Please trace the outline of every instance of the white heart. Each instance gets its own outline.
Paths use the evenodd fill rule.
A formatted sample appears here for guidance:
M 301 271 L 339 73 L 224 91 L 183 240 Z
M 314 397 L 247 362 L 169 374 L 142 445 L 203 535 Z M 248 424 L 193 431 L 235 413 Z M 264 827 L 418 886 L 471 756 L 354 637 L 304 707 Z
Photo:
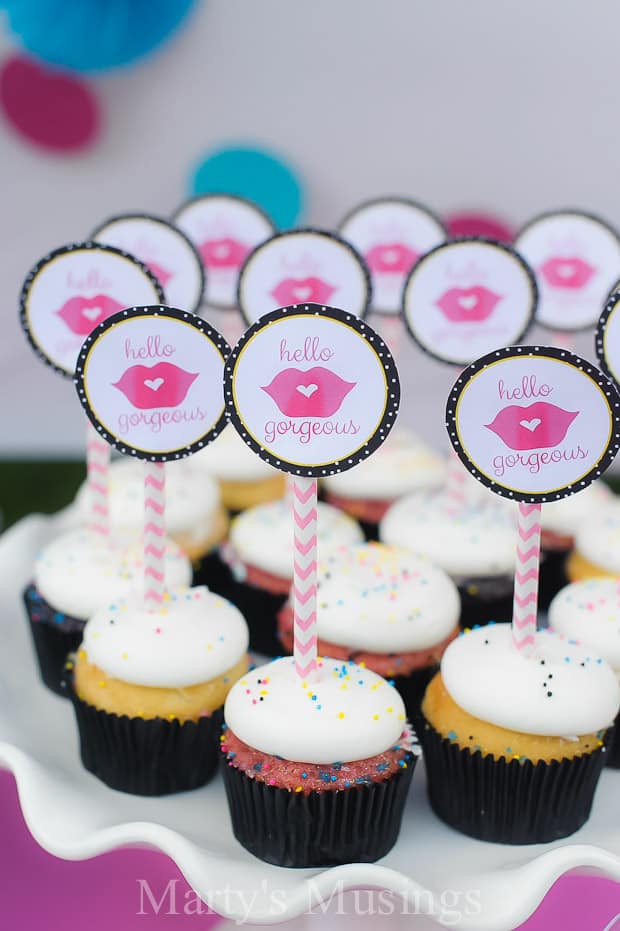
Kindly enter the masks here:
M 98 306 L 92 307 L 86 307 L 82 309 L 82 314 L 90 321 L 95 319 L 102 314 L 102 308 Z
M 525 420 L 521 420 L 520 425 L 531 432 L 534 432 L 541 422 L 541 418 L 535 418 L 529 421 Z
M 478 297 L 475 295 L 471 295 L 469 296 L 460 296 L 458 299 L 458 303 L 463 309 L 467 310 L 472 309 L 477 305 L 478 301 Z
M 308 398 L 318 390 L 318 386 L 314 383 L 307 386 L 303 385 L 298 385 L 296 388 L 297 391 L 301 393 L 304 397 Z
M 387 249 L 389 250 L 384 250 L 382 254 L 383 260 L 386 264 L 395 264 L 399 258 L 399 254 L 397 250 L 393 249 Z
M 560 264 L 562 265 L 557 266 L 557 273 L 560 277 L 565 278 L 571 278 L 574 274 L 574 268 L 572 263 Z
M 230 245 L 226 244 L 220 244 L 214 248 L 213 252 L 214 252 L 215 257 L 220 258 L 225 258 L 229 255 L 230 251 Z
M 144 381 L 144 385 L 150 389 L 156 391 L 163 385 L 164 379 L 160 377 L 152 380 L 146 379 Z
M 293 296 L 301 301 L 308 299 L 312 294 L 312 286 L 301 286 L 292 289 Z

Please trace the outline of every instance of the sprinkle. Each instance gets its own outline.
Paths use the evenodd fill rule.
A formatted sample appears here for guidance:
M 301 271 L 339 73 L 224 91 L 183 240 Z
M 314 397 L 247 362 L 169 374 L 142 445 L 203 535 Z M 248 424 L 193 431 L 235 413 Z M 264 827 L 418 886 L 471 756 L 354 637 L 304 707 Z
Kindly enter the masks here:
M 338 718 L 340 719 L 344 719 L 345 717 L 345 713 L 342 711 L 341 710 L 338 714 Z

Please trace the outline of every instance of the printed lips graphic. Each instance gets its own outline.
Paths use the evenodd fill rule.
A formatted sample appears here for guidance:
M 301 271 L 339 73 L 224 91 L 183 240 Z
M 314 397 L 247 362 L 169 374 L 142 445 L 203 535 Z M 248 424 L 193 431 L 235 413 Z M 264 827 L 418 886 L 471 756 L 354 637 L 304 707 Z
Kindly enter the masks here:
M 243 242 L 230 238 L 223 238 L 219 239 L 206 240 L 198 248 L 204 264 L 208 268 L 214 268 L 227 269 L 240 267 L 248 254 L 250 250 Z
M 514 450 L 526 450 L 554 447 L 564 439 L 570 426 L 580 411 L 570 412 L 547 402 L 540 401 L 528 406 L 511 405 L 499 411 L 492 423 L 484 426 L 499 436 L 508 447 Z
M 338 411 L 347 395 L 355 386 L 357 382 L 348 382 L 328 369 L 318 366 L 305 371 L 294 368 L 288 368 L 278 373 L 270 383 L 262 388 L 275 402 L 282 413 L 291 417 L 329 417 Z
M 416 252 L 406 245 L 397 243 L 378 244 L 369 249 L 365 256 L 366 263 L 371 270 L 376 273 L 397 273 L 404 274 L 408 273 L 420 254 Z
M 328 302 L 336 288 L 319 278 L 311 276 L 302 279 L 288 278 L 281 281 L 270 293 L 281 306 L 308 301 L 324 304 Z
M 185 399 L 192 384 L 198 376 L 198 373 L 191 373 L 168 362 L 160 362 L 153 366 L 134 365 L 127 369 L 121 377 L 113 386 L 119 389 L 134 407 L 141 409 L 150 409 L 162 407 L 175 407 Z
M 99 294 L 90 298 L 76 296 L 68 299 L 57 312 L 64 322 L 74 334 L 85 336 L 89 335 L 96 326 L 123 308 L 124 305 L 109 296 Z
M 489 318 L 502 297 L 484 286 L 476 286 L 468 288 L 452 288 L 446 291 L 436 302 L 445 317 L 452 322 L 482 322 Z
M 540 272 L 548 284 L 553 287 L 576 290 L 585 286 L 596 272 L 595 268 L 579 257 L 566 258 L 549 258 L 540 268 Z
M 146 262 L 146 264 L 149 269 L 155 276 L 164 288 L 169 280 L 173 277 L 173 273 L 167 270 L 160 265 L 151 261 Z

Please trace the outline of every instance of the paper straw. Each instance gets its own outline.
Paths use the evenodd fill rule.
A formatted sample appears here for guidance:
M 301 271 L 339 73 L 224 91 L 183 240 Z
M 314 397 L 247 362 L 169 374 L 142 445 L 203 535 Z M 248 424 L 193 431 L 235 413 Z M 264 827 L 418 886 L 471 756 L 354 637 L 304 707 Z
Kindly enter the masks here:
M 144 532 L 143 536 L 144 556 L 144 589 L 145 605 L 148 611 L 156 611 L 163 602 L 165 582 L 165 463 L 146 461 L 145 466 L 144 503 Z
M 512 634 L 514 646 L 524 655 L 530 655 L 535 644 L 535 636 L 537 628 L 537 613 L 540 561 L 541 527 L 541 503 L 530 504 L 519 501 L 518 510 L 518 535 L 512 625 Z
M 454 449 L 449 451 L 445 490 L 446 509 L 448 513 L 455 514 L 463 510 L 467 503 L 468 498 L 467 489 L 468 473 Z
M 109 537 L 109 478 L 110 446 L 99 434 L 93 425 L 88 420 L 86 440 L 87 481 L 89 497 L 89 519 L 88 526 L 91 531 L 105 538 Z
M 296 477 L 293 482 L 294 549 L 293 596 L 294 626 L 294 654 L 296 670 L 301 679 L 305 679 L 316 668 L 317 662 L 317 487 L 316 478 Z

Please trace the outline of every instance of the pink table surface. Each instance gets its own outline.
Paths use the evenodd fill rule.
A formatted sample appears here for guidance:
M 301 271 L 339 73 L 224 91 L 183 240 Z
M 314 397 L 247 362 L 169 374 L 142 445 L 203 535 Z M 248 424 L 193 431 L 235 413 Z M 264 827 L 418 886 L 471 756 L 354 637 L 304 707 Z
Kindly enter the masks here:
M 147 880 L 154 894 L 163 891 L 171 879 L 177 879 L 177 898 L 181 902 L 188 887 L 174 863 L 163 854 L 142 849 L 124 849 L 82 862 L 67 862 L 45 853 L 29 834 L 22 817 L 13 776 L 6 772 L 0 772 L 0 822 L 2 842 L 0 849 L 0 928 L 34 931 L 198 931 L 214 930 L 219 918 L 210 914 L 188 915 L 140 914 L 139 879 Z M 522 931 L 620 931 L 620 884 L 601 877 L 575 874 L 561 878 L 553 887 L 534 915 L 520 927 Z M 321 928 L 317 917 L 317 931 Z M 416 925 L 412 919 L 412 931 Z

